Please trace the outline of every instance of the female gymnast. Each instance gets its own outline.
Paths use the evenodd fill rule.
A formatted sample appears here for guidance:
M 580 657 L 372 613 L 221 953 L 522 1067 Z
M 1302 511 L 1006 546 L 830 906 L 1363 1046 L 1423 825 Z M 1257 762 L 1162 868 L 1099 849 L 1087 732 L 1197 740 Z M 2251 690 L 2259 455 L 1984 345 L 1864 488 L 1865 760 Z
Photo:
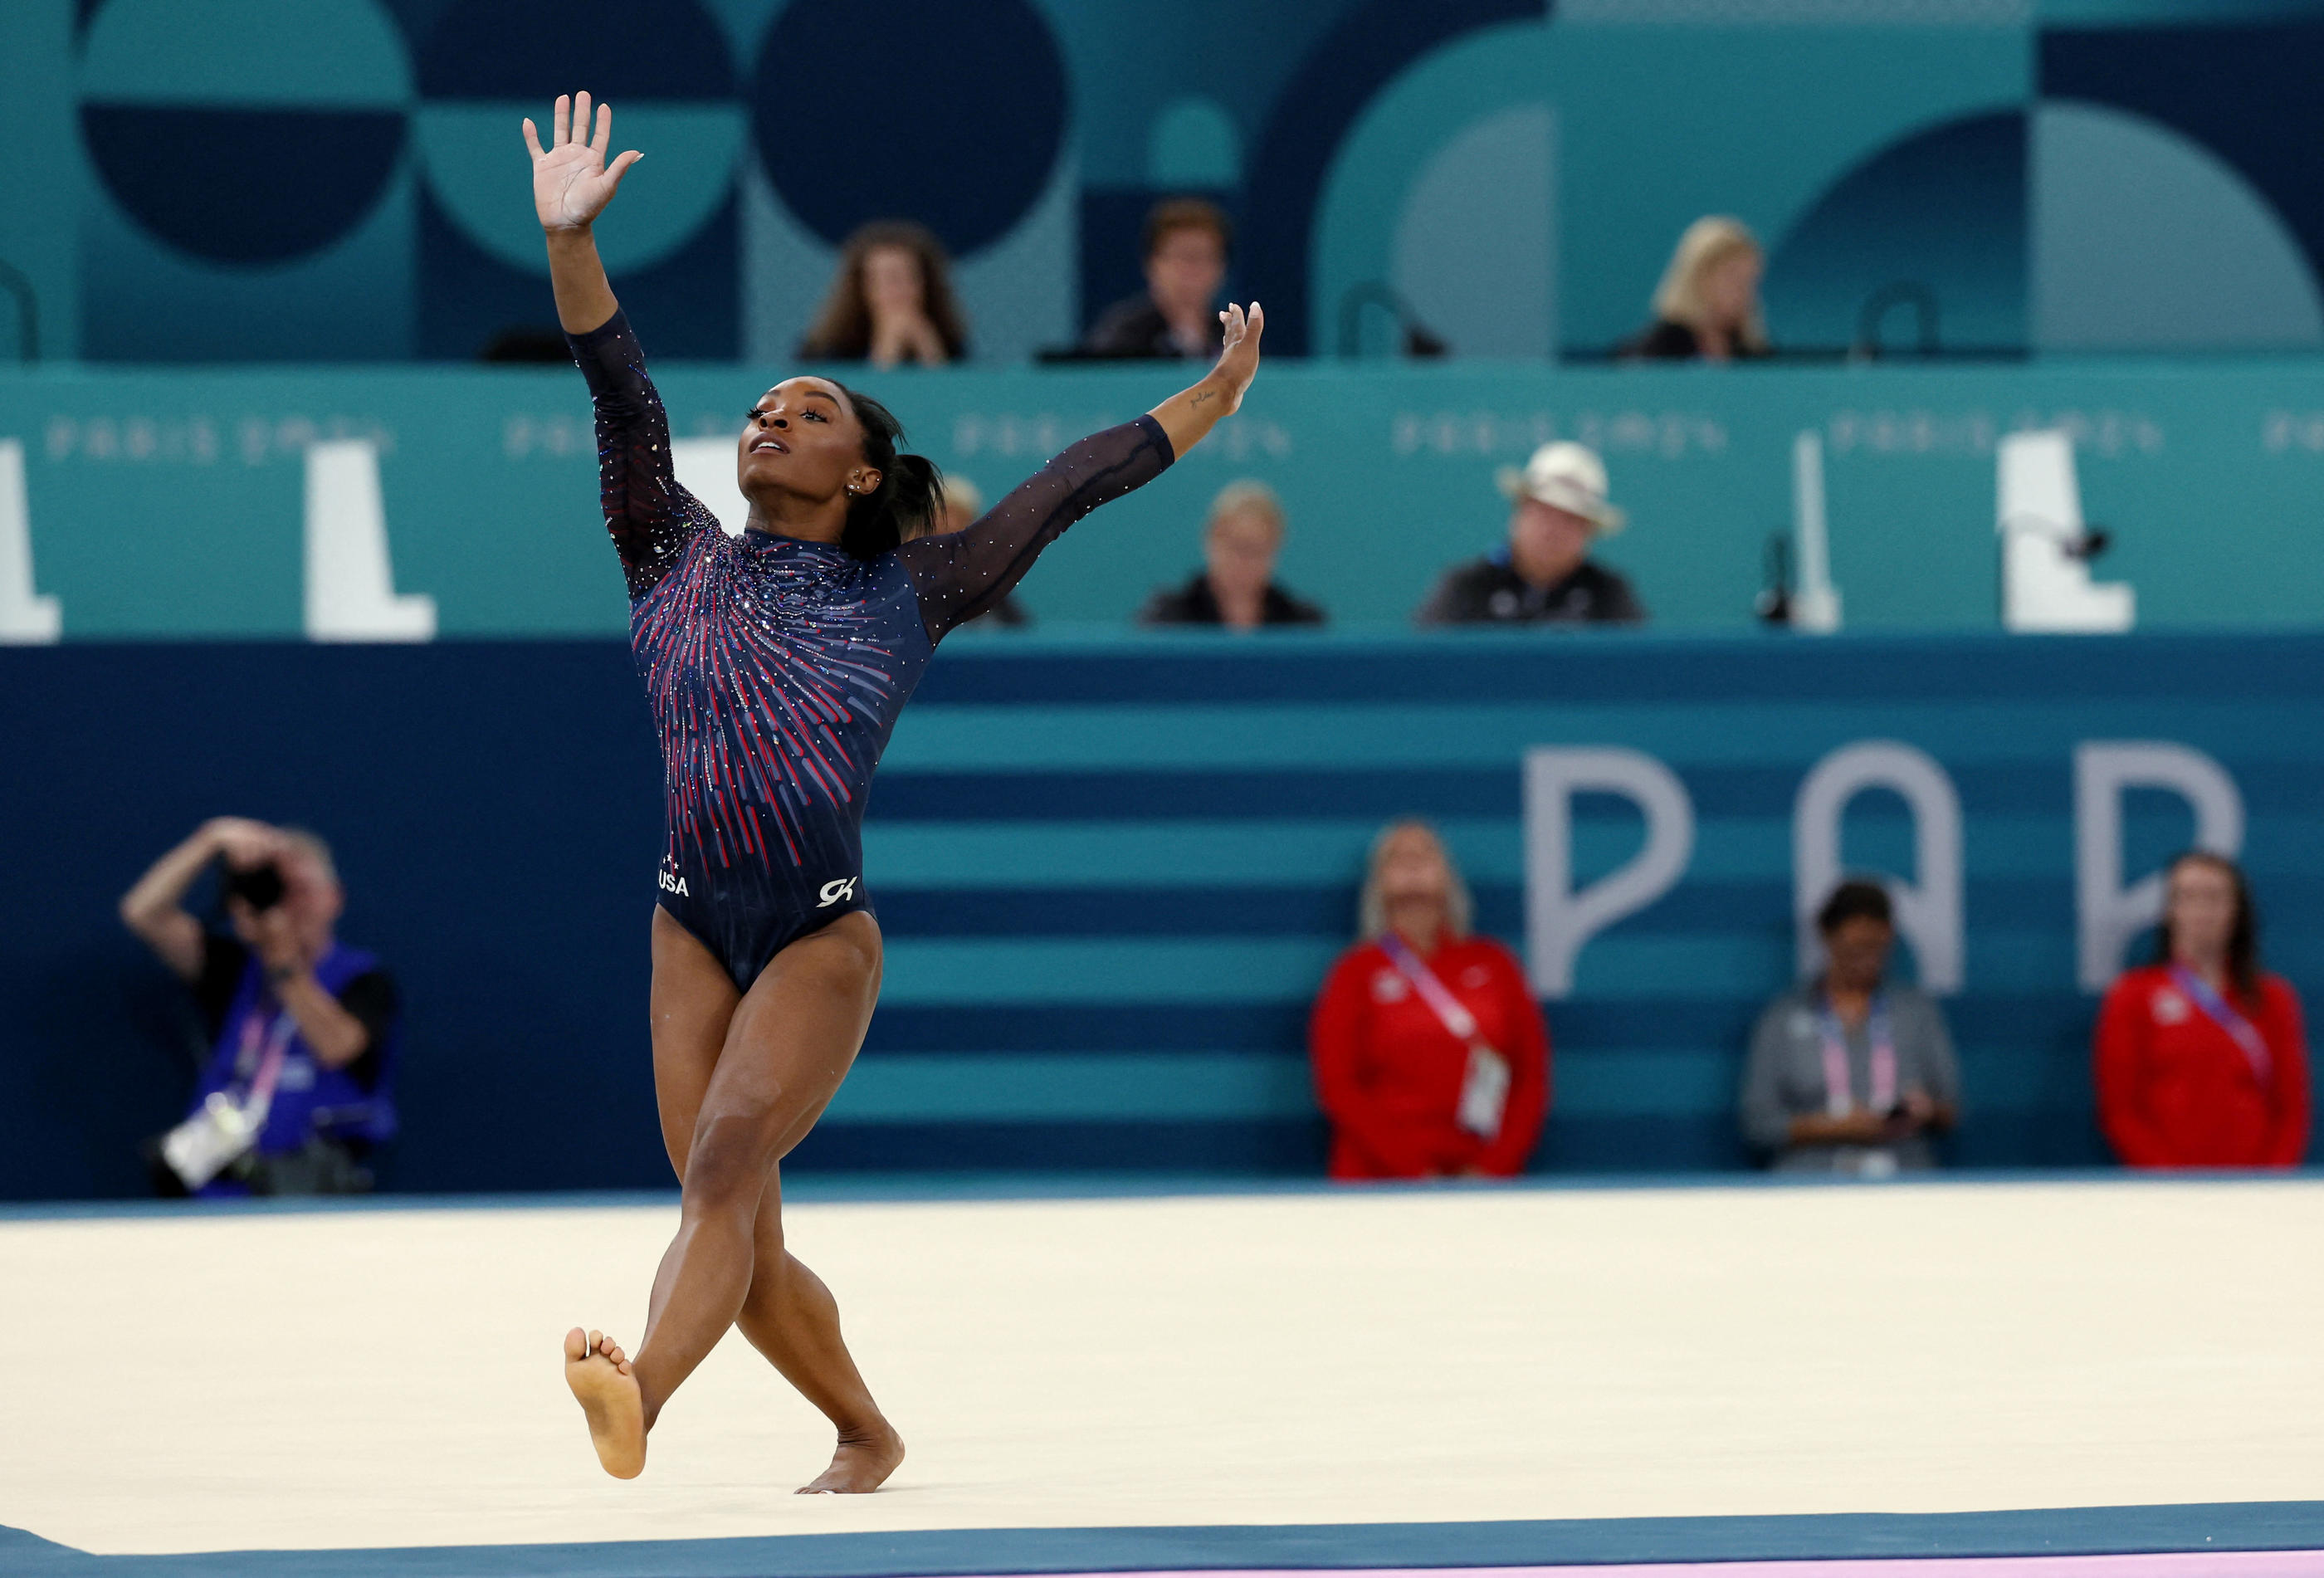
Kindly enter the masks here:
M 653 1281 L 643 1337 L 633 1357 L 596 1330 L 567 1333 L 564 1367 L 604 1470 L 624 1479 L 642 1472 L 648 1435 L 664 1403 L 733 1325 L 837 1428 L 835 1458 L 804 1492 L 870 1492 L 894 1472 L 906 1449 L 856 1370 L 826 1286 L 786 1250 L 779 1217 L 779 1160 L 807 1134 L 845 1076 L 863 1038 L 881 980 L 882 938 L 861 881 L 860 826 L 867 789 L 897 717 L 945 632 L 996 604 L 1070 523 L 1157 475 L 1238 406 L 1259 365 L 1261 309 L 1226 309 L 1224 351 L 1209 375 L 1142 417 L 1075 443 L 964 531 L 907 540 L 936 509 L 940 476 L 927 459 L 898 452 L 900 427 L 882 406 L 826 378 L 792 377 L 758 397 L 737 442 L 738 481 L 751 514 L 737 540 L 674 480 L 666 415 L 596 254 L 591 228 L 640 152 L 606 161 L 611 110 L 585 93 L 558 98 L 549 147 L 523 122 L 558 315 L 594 395 L 604 514 L 627 575 L 634 648 L 666 762 L 667 835 L 651 927 L 650 1042 L 661 1131 L 683 1187 L 681 1223 Z

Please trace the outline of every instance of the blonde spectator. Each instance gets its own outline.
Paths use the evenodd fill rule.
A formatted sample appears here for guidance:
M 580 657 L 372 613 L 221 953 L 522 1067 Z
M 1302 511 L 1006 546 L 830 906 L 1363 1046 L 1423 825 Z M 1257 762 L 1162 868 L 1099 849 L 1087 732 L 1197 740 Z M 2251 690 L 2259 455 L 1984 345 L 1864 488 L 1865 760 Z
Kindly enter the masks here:
M 1272 625 L 1322 624 L 1325 615 L 1320 607 L 1298 598 L 1272 578 L 1286 529 L 1285 512 L 1276 494 L 1263 483 L 1244 479 L 1228 484 L 1213 501 L 1204 534 L 1204 568 L 1183 586 L 1157 590 L 1140 613 L 1139 623 L 1150 625 L 1211 625 L 1244 631 Z
M 1765 356 L 1770 352 L 1758 294 L 1765 257 L 1754 235 L 1735 218 L 1714 216 L 1698 219 L 1684 231 L 1653 299 L 1655 323 L 1622 347 L 1624 356 L 1637 359 L 1724 362 Z
M 1518 961 L 1501 943 L 1471 934 L 1471 896 L 1440 839 L 1425 821 L 1390 824 L 1375 840 L 1359 909 L 1360 939 L 1337 961 L 1316 1001 L 1311 1019 L 1310 1047 L 1318 1098 L 1333 1130 L 1329 1173 L 1338 1179 L 1509 1177 L 1522 1173 L 1539 1137 L 1550 1098 L 1550 1051 L 1545 1023 Z

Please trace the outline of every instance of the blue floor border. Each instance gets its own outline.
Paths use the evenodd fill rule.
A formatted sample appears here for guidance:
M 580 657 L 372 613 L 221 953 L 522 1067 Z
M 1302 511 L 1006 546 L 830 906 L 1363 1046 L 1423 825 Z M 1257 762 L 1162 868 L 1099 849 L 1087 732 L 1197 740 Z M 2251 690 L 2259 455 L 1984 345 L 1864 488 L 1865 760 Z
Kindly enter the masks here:
M 912 1531 L 593 1544 L 95 1555 L 0 1526 L 0 1573 L 14 1578 L 958 1578 L 962 1575 L 1166 1572 L 1239 1569 L 1408 1568 L 1784 1560 L 2126 1555 L 2160 1552 L 2324 1550 L 2324 1501 L 2165 1505 L 1931 1514 L 1863 1514 L 1429 1523 Z

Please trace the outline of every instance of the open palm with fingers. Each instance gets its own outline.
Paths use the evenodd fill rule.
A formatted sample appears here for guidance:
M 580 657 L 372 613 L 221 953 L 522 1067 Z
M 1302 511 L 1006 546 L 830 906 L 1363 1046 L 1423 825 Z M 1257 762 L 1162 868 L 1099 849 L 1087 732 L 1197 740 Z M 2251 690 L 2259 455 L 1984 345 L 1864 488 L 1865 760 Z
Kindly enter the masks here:
M 594 137 L 590 134 L 590 95 L 583 92 L 556 100 L 550 145 L 544 151 L 532 119 L 523 120 L 523 132 L 533 163 L 533 188 L 538 217 L 546 231 L 586 229 L 612 199 L 625 171 L 643 156 L 636 150 L 622 152 L 607 165 L 605 152 L 610 142 L 611 106 L 598 104 Z

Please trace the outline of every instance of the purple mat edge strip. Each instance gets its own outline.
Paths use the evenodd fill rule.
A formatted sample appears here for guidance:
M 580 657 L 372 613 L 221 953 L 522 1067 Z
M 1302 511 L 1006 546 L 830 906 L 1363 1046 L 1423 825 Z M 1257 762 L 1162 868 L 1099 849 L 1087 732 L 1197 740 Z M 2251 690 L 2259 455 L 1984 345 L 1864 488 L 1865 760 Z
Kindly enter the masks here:
M 2288 1551 L 2202 1551 L 2107 1555 L 1930 1557 L 1824 1558 L 1530 1566 L 1314 1570 L 1265 1569 L 1050 1574 L 1039 1578 L 2287 1578 L 2324 1573 L 2324 1550 Z M 1032 1575 L 994 1574 L 991 1578 L 1036 1578 Z

